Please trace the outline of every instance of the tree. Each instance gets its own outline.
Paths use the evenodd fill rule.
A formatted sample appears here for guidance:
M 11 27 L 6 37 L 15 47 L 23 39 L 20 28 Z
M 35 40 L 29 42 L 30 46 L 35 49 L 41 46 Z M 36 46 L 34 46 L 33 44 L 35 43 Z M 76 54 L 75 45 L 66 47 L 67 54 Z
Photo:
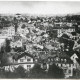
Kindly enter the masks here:
M 6 52 L 10 52 L 10 40 L 6 39 L 6 45 L 5 50 Z
M 15 32 L 17 32 L 18 25 L 18 21 L 16 17 L 14 17 L 13 23 L 15 27 Z
M 64 78 L 64 75 L 63 70 L 54 64 L 52 65 L 50 65 L 47 75 L 48 78 Z
M 63 34 L 59 39 L 59 42 L 67 44 L 68 43 L 68 39 L 70 39 L 68 35 L 67 34 Z
M 4 71 L 0 71 L 0 78 L 25 78 L 26 74 L 25 75 L 25 71 L 23 67 L 19 66 L 20 67 L 16 68 L 14 72 L 9 72 L 11 71 L 6 72 Z
M 25 70 L 22 66 L 18 66 L 20 67 L 16 68 L 14 74 L 15 72 L 15 76 L 16 74 L 18 78 L 25 78 L 26 75 Z
M 29 74 L 29 78 L 45 78 L 46 76 L 46 72 L 40 67 L 41 66 L 37 64 L 30 70 Z
M 67 34 L 63 34 L 59 39 L 60 44 L 61 43 L 64 43 L 64 47 L 65 49 L 69 49 L 69 52 L 71 50 L 72 51 L 73 50 L 74 42 L 74 40 L 73 42 Z
M 4 70 L 0 70 L 0 78 L 6 78 Z
M 80 79 L 80 70 L 76 69 L 74 69 L 73 72 L 73 76 L 69 78 L 72 79 Z
M 2 58 L 5 51 L 4 48 L 4 46 L 1 47 L 0 55 L 0 59 L 2 62 Z

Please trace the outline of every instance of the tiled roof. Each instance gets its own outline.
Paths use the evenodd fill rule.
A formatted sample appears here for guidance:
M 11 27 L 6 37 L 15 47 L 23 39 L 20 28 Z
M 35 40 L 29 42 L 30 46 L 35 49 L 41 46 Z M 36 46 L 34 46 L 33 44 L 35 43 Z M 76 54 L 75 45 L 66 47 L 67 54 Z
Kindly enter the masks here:
M 32 55 L 26 52 L 23 53 L 19 55 L 15 55 L 14 54 L 13 59 L 17 60 L 21 58 L 26 55 L 27 56 L 32 57 L 30 58 L 34 58 Z

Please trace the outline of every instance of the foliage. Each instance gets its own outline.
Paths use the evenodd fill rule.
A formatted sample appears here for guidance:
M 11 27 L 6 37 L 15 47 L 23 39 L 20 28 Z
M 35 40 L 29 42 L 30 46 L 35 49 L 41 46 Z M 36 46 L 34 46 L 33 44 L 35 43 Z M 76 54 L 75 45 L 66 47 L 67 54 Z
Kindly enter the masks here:
M 51 65 L 47 74 L 47 77 L 50 78 L 64 78 L 64 75 L 63 70 L 54 64 L 52 65 Z
M 76 69 L 74 69 L 73 72 L 73 76 L 68 79 L 80 79 L 80 70 Z
M 45 78 L 46 76 L 46 72 L 40 67 L 41 66 L 37 64 L 30 70 L 29 74 L 29 78 Z
M 10 40 L 6 39 L 6 45 L 5 50 L 6 52 L 10 52 Z
M 25 70 L 22 66 L 18 66 L 20 67 L 16 68 L 14 74 L 15 72 L 15 76 L 16 74 L 18 78 L 25 78 L 26 73 L 25 75 Z
M 67 34 L 63 34 L 59 39 L 60 44 L 61 43 L 64 43 L 64 47 L 65 49 L 69 49 L 69 51 L 73 50 L 74 42 L 74 40 L 73 42 Z

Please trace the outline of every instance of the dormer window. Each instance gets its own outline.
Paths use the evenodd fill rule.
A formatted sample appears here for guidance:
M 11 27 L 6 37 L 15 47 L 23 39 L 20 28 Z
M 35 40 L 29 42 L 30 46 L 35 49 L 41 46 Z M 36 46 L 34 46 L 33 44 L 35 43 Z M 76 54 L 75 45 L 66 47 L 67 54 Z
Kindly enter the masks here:
M 60 60 L 63 61 L 63 59 Z
M 53 61 L 53 59 L 50 60 Z
M 65 62 L 68 60 L 64 59 Z
M 56 60 L 57 61 L 60 59 L 57 57 Z
M 30 70 L 31 66 L 32 65 L 27 65 L 27 69 L 28 67 Z
M 50 59 L 47 60 L 50 61 Z

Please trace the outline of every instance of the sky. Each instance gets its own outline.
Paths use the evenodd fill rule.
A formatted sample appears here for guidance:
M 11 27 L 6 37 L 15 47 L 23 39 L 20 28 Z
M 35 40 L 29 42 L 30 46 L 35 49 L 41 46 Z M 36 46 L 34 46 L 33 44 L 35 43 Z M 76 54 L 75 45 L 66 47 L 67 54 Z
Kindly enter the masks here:
M 76 13 L 80 13 L 80 1 L 0 1 L 0 13 L 8 13 L 12 14 L 21 13 L 33 14 L 38 15 L 48 15 L 53 14 L 51 15 L 62 14 Z

